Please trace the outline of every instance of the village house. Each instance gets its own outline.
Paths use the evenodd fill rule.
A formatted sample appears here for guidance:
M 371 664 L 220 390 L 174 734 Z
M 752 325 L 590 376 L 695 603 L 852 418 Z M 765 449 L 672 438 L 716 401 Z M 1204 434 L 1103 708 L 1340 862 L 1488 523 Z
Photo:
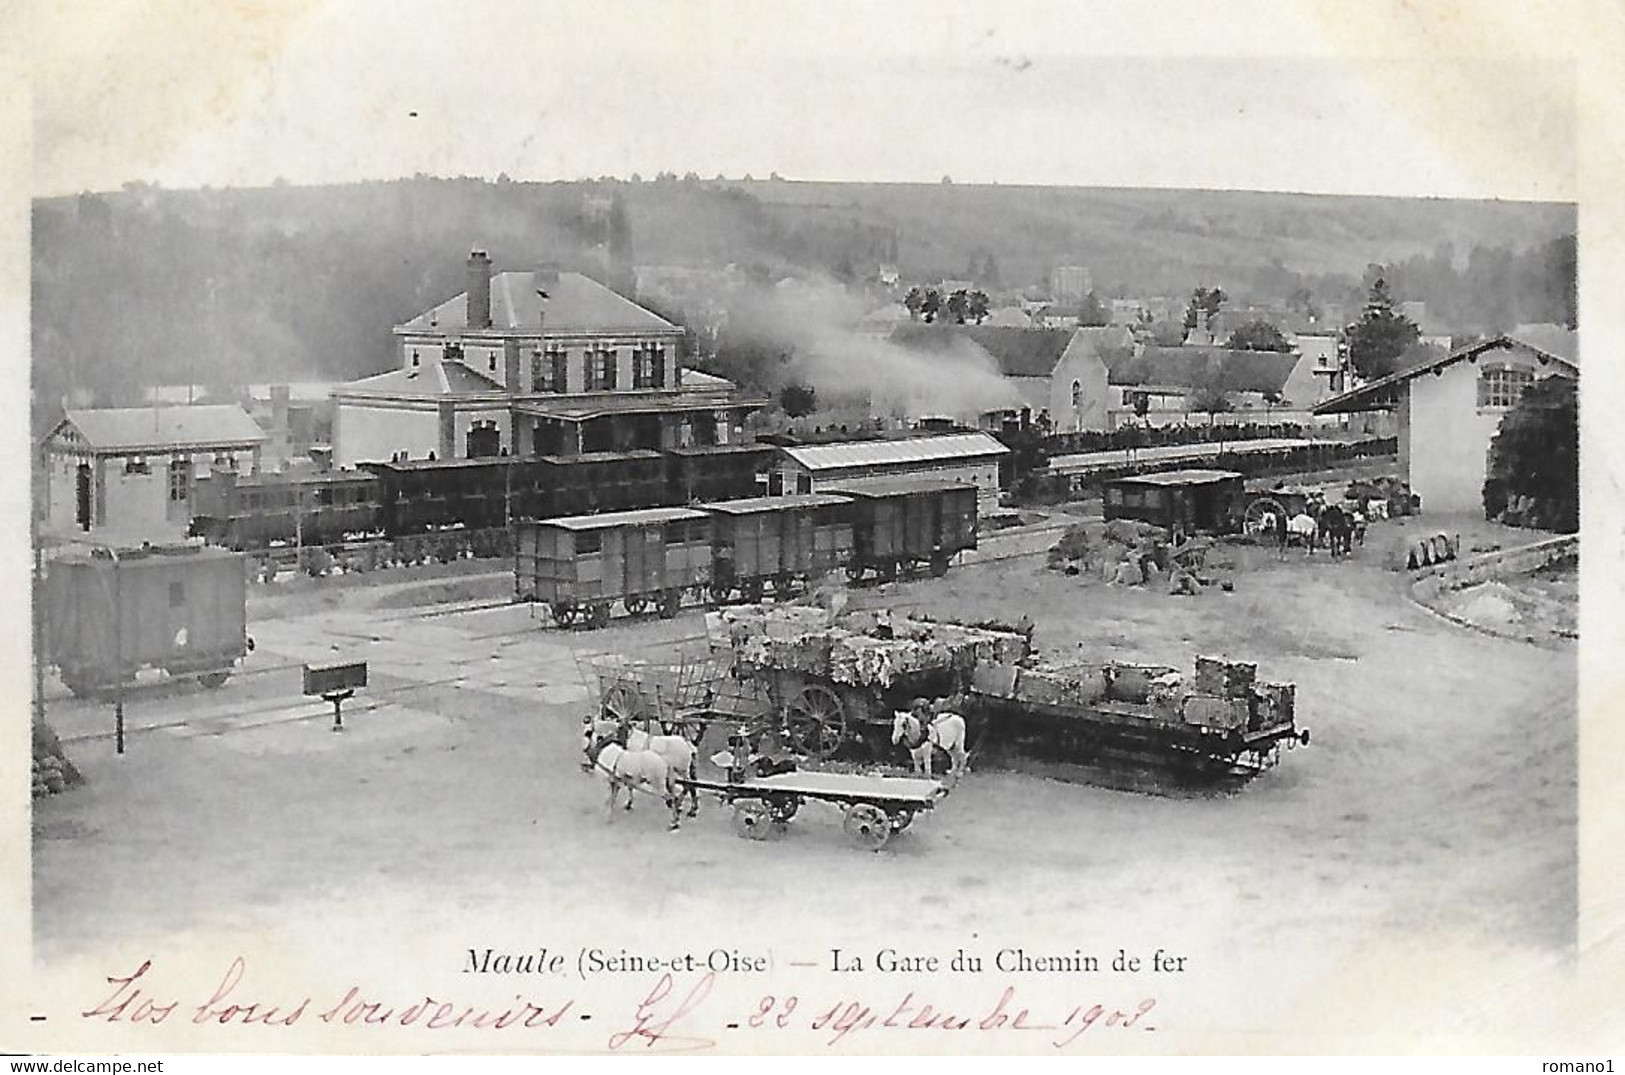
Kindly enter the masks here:
M 132 541 L 174 540 L 185 536 L 192 518 L 190 507 L 196 479 L 216 471 L 257 472 L 267 435 L 239 405 L 196 405 L 190 406 L 90 409 L 71 409 L 42 442 L 41 510 L 46 528 L 55 534 L 98 533 L 109 540 Z
M 745 417 L 766 401 L 743 398 L 729 381 L 696 376 L 678 366 L 683 329 L 584 275 L 548 267 L 492 274 L 489 256 L 476 250 L 467 261 L 468 290 L 394 328 L 400 350 L 399 368 L 334 388 L 333 462 L 337 467 L 395 459 L 559 455 L 734 443 L 742 439 Z
M 1010 450 L 988 433 L 970 432 L 943 435 L 852 441 L 778 448 L 778 456 L 769 473 L 769 495 L 809 493 L 889 482 L 903 477 L 960 482 L 978 488 L 978 510 L 984 513 L 997 509 L 1000 489 L 1000 463 Z
M 1559 326 L 1523 326 L 1511 333 L 1460 348 L 1442 357 L 1377 379 L 1325 401 L 1314 408 L 1316 415 L 1340 415 L 1378 410 L 1394 412 L 1397 419 L 1400 468 L 1426 510 L 1444 512 L 1481 512 L 1482 488 L 1486 476 L 1489 446 L 1504 416 L 1531 384 L 1548 377 L 1578 378 L 1577 333 Z

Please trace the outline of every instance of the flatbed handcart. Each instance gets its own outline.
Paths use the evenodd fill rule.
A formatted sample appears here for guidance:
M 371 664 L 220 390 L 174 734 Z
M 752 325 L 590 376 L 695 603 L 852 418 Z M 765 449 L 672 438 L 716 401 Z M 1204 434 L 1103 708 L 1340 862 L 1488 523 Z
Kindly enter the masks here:
M 906 829 L 918 813 L 930 810 L 949 793 L 945 784 L 935 780 L 817 771 L 796 771 L 735 781 L 681 780 L 683 785 L 718 794 L 733 810 L 732 826 L 741 838 L 761 840 L 783 832 L 806 800 L 824 801 L 842 809 L 844 833 L 858 846 L 878 852 L 894 834 Z

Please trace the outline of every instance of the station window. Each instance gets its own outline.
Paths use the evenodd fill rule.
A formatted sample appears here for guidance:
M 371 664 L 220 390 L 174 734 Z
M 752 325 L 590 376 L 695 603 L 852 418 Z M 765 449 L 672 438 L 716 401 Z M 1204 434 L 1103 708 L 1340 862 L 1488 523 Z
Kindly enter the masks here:
M 596 553 L 600 552 L 602 547 L 602 534 L 597 531 L 577 532 L 575 539 L 575 550 L 578 555 Z
M 191 473 L 191 465 L 188 460 L 178 459 L 171 461 L 169 469 L 169 501 L 176 503 L 185 502 L 188 498 Z

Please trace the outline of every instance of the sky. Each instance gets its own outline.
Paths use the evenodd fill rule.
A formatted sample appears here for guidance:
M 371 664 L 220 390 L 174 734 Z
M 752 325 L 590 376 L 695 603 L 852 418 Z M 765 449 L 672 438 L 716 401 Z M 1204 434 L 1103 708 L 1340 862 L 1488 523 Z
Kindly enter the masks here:
M 659 172 L 839 180 L 1183 187 L 1571 201 L 1577 197 L 1575 64 L 1555 49 L 1551 16 L 1485 4 L 1471 20 L 1418 14 L 1419 4 L 1209 3 L 1185 8 L 1047 3 L 746 4 L 729 0 L 683 3 L 371 3 L 310 0 L 202 5 L 183 0 L 106 0 L 92 10 L 39 14 L 34 82 L 33 190 L 44 196 L 146 181 L 176 187 L 338 182 L 426 173 L 544 180 Z

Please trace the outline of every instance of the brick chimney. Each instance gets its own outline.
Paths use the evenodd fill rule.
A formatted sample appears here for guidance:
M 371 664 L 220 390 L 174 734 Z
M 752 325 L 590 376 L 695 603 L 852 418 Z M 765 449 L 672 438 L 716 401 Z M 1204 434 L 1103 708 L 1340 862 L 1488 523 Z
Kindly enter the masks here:
M 473 250 L 468 260 L 467 313 L 467 325 L 470 330 L 488 329 L 492 327 L 490 300 L 490 289 L 491 265 L 489 257 L 484 250 Z

